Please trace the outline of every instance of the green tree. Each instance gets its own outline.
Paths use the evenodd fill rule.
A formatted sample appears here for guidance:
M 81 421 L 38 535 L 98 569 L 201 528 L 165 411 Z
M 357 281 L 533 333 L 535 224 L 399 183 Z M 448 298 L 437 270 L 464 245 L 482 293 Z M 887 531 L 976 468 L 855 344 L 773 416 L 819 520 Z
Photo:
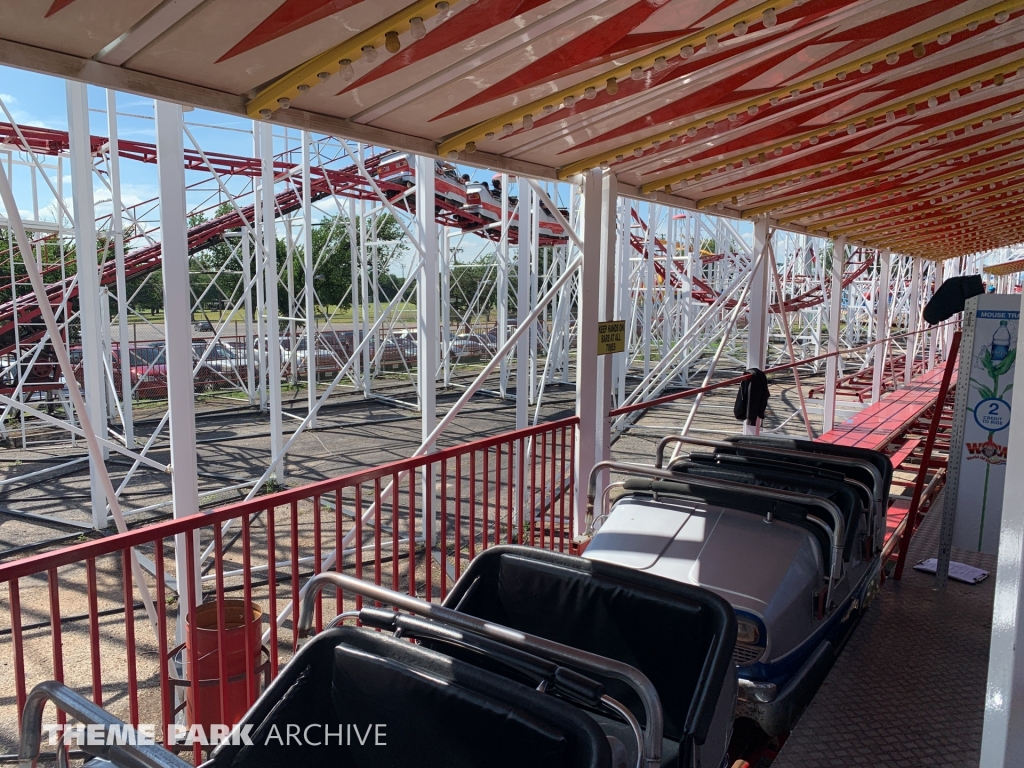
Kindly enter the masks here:
M 351 306 L 351 228 L 347 216 L 326 216 L 314 224 L 312 238 L 315 268 L 314 286 L 320 305 Z M 408 248 L 404 233 L 390 213 L 376 218 L 376 232 L 368 232 L 367 243 L 377 249 L 379 285 L 382 298 L 389 299 L 394 297 L 402 282 L 392 273 L 392 269 Z M 294 247 L 292 253 L 294 278 L 297 292 L 305 279 L 305 256 L 303 244 L 299 242 Z M 287 249 L 285 241 L 278 239 L 278 257 L 279 273 L 283 275 L 287 267 Z M 279 292 L 279 307 L 287 311 L 287 291 L 283 285 Z M 354 227 L 357 245 L 362 231 L 362 222 L 357 218 Z
M 495 255 L 491 253 L 486 254 L 474 262 L 466 264 L 458 264 L 458 254 L 454 252 L 452 261 L 450 299 L 452 308 L 462 314 L 473 308 L 477 314 L 490 314 L 491 309 L 495 307 L 497 302 L 497 268 Z

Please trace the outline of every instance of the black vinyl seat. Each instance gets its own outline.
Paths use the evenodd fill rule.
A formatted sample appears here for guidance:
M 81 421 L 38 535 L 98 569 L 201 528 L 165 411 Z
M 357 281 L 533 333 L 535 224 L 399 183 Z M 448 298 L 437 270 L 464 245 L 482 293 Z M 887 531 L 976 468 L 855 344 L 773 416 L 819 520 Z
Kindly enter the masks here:
M 826 476 L 815 476 L 805 472 L 793 471 L 794 465 L 790 465 L 790 471 L 783 471 L 776 467 L 760 467 L 756 459 L 748 461 L 741 465 L 722 465 L 715 462 L 715 456 L 708 454 L 692 454 L 688 459 L 678 460 L 670 466 L 670 470 L 679 474 L 688 474 L 812 495 L 831 501 L 837 506 L 843 517 L 845 538 L 843 552 L 843 560 L 849 563 L 859 527 L 865 511 L 860 495 L 841 478 L 836 480 L 835 473 L 828 472 Z M 830 517 L 817 508 L 813 513 L 831 528 L 835 527 Z
M 801 457 L 798 463 L 832 469 L 842 472 L 852 479 L 860 481 L 876 492 L 880 498 L 887 501 L 893 474 L 893 467 L 889 457 L 880 452 L 858 447 L 844 446 L 785 437 L 745 436 L 735 435 L 728 438 L 729 442 L 737 444 L 739 451 L 743 445 L 756 449 L 770 450 L 774 448 L 799 451 L 808 454 L 806 458 Z M 839 457 L 865 461 L 873 465 L 881 477 L 882 487 L 878 488 L 874 476 L 869 472 L 829 462 L 829 457 Z M 775 454 L 771 458 L 788 461 L 796 461 L 796 459 Z
M 691 765 L 694 746 L 706 743 L 719 700 L 725 686 L 735 686 L 732 653 L 736 638 L 736 619 L 730 604 L 712 592 L 620 566 L 526 547 L 498 546 L 481 553 L 471 563 L 444 602 L 444 606 L 499 624 L 631 665 L 645 674 L 658 691 L 664 718 L 663 766 Z M 618 680 L 586 673 L 603 684 L 608 694 L 626 705 L 643 725 L 645 713 L 635 693 Z M 626 725 L 597 717 L 608 732 L 630 747 L 633 740 Z
M 864 509 L 871 509 L 873 504 L 872 485 L 858 481 L 850 485 L 848 481 L 856 478 L 848 477 L 847 471 L 839 471 L 828 466 L 821 466 L 769 458 L 763 455 L 743 455 L 732 453 L 704 453 L 694 452 L 686 458 L 697 461 L 706 461 L 741 468 L 753 466 L 764 469 L 773 469 L 778 471 L 796 473 L 822 479 L 846 482 L 858 493 Z M 852 470 L 857 478 L 869 474 L 850 467 L 843 467 L 848 471 Z
M 366 629 L 344 627 L 320 633 L 298 653 L 246 714 L 241 725 L 250 724 L 252 745 L 222 743 L 211 755 L 208 768 L 379 768 L 416 765 L 431 768 L 516 768 L 527 765 L 548 768 L 611 768 L 612 757 L 607 738 L 594 720 L 575 706 L 478 667 L 391 636 Z M 340 747 L 334 734 L 330 746 L 283 745 L 272 734 L 302 733 L 311 725 L 312 740 L 323 741 L 323 725 L 345 730 L 345 745 Z M 384 724 L 384 745 L 378 744 L 377 724 Z M 348 728 L 349 724 L 362 736 L 363 744 Z

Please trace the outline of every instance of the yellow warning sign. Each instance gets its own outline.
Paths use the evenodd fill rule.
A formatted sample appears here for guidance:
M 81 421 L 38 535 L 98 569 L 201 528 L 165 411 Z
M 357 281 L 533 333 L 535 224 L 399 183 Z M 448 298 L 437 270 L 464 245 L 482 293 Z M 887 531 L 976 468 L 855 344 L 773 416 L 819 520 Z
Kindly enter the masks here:
M 597 355 L 603 355 L 612 354 L 625 351 L 625 320 L 619 320 L 613 321 L 602 322 L 598 324 L 598 348 Z

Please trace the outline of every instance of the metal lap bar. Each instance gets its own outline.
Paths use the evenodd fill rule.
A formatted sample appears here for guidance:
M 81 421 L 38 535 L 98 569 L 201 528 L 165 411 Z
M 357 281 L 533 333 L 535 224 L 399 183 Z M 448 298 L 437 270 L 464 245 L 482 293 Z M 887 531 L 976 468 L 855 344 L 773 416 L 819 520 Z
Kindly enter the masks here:
M 364 609 L 357 613 L 365 627 L 393 629 L 395 637 L 437 640 L 484 656 L 531 680 L 536 690 L 543 692 L 556 689 L 592 706 L 601 705 L 622 717 L 633 731 L 637 746 L 637 768 L 642 768 L 643 750 L 643 730 L 629 709 L 603 692 L 603 686 L 549 660 L 473 633 L 463 634 L 445 625 L 417 617 L 398 614 L 386 609 Z M 564 674 L 583 682 L 582 686 L 566 687 L 561 679 Z M 384 622 L 377 622 L 375 612 L 388 614 Z M 581 693 L 587 686 L 592 687 L 592 696 Z
M 867 460 L 815 452 L 781 448 L 767 445 L 759 446 L 755 443 L 723 441 L 677 435 L 668 435 L 660 441 L 656 453 L 656 468 L 662 468 L 665 448 L 669 445 L 677 443 L 697 445 L 707 447 L 749 451 L 768 459 L 777 456 L 797 458 L 805 458 L 809 456 L 816 456 L 828 462 L 851 467 L 855 467 L 869 471 L 874 481 L 874 488 L 868 491 L 875 504 L 875 515 L 871 516 L 876 526 L 880 516 L 884 516 L 889 500 L 884 497 L 883 480 L 877 468 Z
M 833 522 L 833 529 L 829 532 L 832 543 L 832 564 L 829 582 L 827 606 L 833 584 L 841 578 L 842 555 L 845 538 L 845 529 L 843 517 L 838 507 L 832 502 L 824 498 L 760 486 L 753 486 L 742 483 L 691 475 L 681 476 L 666 470 L 654 467 L 609 461 L 602 461 L 595 465 L 590 476 L 588 486 L 588 499 L 592 507 L 596 486 L 596 480 L 598 473 L 604 470 L 628 474 L 634 474 L 691 485 L 735 492 L 741 494 L 753 495 L 803 506 L 816 506 L 828 513 Z
M 18 760 L 20 768 L 34 768 L 40 755 L 42 716 L 47 703 L 51 702 L 60 710 L 84 725 L 94 724 L 103 725 L 105 731 L 112 726 L 122 729 L 128 728 L 123 722 L 57 681 L 48 681 L 39 684 L 28 694 L 22 720 Z M 105 744 L 87 747 L 88 754 L 101 757 L 116 765 L 138 768 L 189 768 L 189 764 L 181 760 L 159 744 Z
M 558 662 L 623 681 L 637 693 L 645 709 L 646 723 L 643 736 L 643 757 L 646 768 L 660 767 L 663 730 L 663 715 L 658 694 L 650 680 L 638 670 L 627 664 L 483 620 L 336 572 L 316 574 L 308 581 L 302 600 L 298 626 L 300 636 L 310 636 L 318 596 L 321 590 L 331 586 L 422 616 L 505 643 L 519 649 L 537 654 Z

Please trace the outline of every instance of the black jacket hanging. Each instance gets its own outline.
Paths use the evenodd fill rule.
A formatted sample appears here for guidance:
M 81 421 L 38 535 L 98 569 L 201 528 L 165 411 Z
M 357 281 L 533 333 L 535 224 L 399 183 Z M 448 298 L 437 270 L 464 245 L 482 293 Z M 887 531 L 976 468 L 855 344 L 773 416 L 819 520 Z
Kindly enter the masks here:
M 751 378 L 741 382 L 734 407 L 734 417 L 751 425 L 756 425 L 758 419 L 764 419 L 767 404 L 770 396 L 767 377 L 764 372 L 757 368 L 747 369 L 746 373 L 752 374 Z
M 964 310 L 966 300 L 986 292 L 980 274 L 950 278 L 943 282 L 923 310 L 923 317 L 926 322 L 933 325 L 939 323 Z

